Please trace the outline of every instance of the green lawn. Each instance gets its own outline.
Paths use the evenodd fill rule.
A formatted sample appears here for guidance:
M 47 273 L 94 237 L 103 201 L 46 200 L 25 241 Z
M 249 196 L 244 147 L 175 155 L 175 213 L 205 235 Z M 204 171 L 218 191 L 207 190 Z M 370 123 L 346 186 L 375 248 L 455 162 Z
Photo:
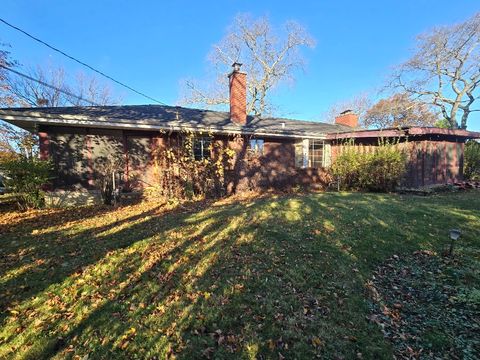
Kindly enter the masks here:
M 452 267 L 452 275 L 445 276 L 445 281 L 458 287 L 467 295 L 480 293 L 480 191 L 427 197 L 350 193 L 331 193 L 275 197 L 234 202 L 222 202 L 177 208 L 152 203 L 135 205 L 116 209 L 101 207 L 35 211 L 20 214 L 7 209 L 0 210 L 0 358 L 87 358 L 201 358 L 333 358 L 391 359 L 394 348 L 377 323 L 370 320 L 372 308 L 366 287 L 375 271 L 394 255 L 401 258 L 421 249 L 440 254 L 446 246 L 449 228 L 460 228 L 463 232 Z M 478 306 L 474 297 L 465 306 Z

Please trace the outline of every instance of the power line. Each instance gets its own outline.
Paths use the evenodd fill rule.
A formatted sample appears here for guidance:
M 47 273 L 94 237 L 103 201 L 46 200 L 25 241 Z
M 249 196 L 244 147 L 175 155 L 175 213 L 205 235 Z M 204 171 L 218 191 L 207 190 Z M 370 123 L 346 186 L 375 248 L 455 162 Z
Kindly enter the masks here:
M 146 98 L 155 102 L 164 105 L 168 105 L 164 103 L 141 92 L 120 81 L 115 79 L 101 71 L 96 69 L 95 68 L 76 58 L 53 46 L 40 39 L 17 27 L 1 18 L 0 17 L 0 21 L 6 25 L 20 32 L 34 40 L 61 54 L 70 59 L 86 67 L 104 77 Z
M 24 78 L 28 79 L 28 80 L 36 82 L 44 86 L 52 89 L 62 93 L 68 96 L 76 98 L 78 100 L 83 101 L 95 106 L 101 106 L 101 105 L 90 100 L 81 97 L 72 93 L 67 90 L 61 89 L 45 82 L 41 80 L 34 78 L 30 76 L 3 65 L 4 64 L 0 64 L 0 68 L 2 68 Z

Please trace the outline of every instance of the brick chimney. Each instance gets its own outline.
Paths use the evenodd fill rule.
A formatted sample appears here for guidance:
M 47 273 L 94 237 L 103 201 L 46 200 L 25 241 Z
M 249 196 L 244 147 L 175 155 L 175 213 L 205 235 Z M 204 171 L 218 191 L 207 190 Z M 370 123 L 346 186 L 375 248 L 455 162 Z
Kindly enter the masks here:
M 240 71 L 241 66 L 242 64 L 236 62 L 232 64 L 233 70 L 229 75 L 230 108 L 230 119 L 235 123 L 241 125 L 246 125 L 247 120 L 246 107 L 246 73 Z
M 346 110 L 342 112 L 335 119 L 335 124 L 345 125 L 354 128 L 358 126 L 358 115 L 353 112 L 353 110 Z

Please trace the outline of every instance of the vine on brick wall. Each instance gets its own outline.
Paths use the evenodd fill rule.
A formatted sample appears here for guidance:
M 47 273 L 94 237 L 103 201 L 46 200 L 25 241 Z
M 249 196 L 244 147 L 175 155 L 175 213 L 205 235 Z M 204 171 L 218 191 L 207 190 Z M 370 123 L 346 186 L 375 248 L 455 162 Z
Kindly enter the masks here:
M 175 138 L 168 139 L 175 142 L 174 146 L 169 146 L 165 148 L 156 149 L 153 153 L 154 163 L 154 173 L 155 183 L 148 191 L 147 196 L 161 197 L 167 199 L 184 199 L 217 198 L 225 195 L 226 191 L 225 186 L 225 170 L 230 166 L 235 153 L 233 149 L 222 146 L 222 143 L 213 140 L 211 134 L 200 134 L 196 136 L 209 137 L 212 139 L 208 150 L 212 156 L 199 160 L 194 159 L 193 147 L 195 136 L 193 132 L 183 131 Z

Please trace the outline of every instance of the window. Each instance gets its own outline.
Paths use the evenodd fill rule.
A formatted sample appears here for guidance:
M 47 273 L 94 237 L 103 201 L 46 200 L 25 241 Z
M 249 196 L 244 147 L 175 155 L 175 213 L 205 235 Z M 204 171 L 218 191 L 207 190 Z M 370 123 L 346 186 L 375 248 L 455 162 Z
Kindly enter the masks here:
M 297 167 L 306 168 L 321 168 L 330 166 L 330 144 L 322 140 L 304 139 L 295 144 L 295 163 Z
M 211 138 L 205 137 L 201 137 L 199 138 L 194 138 L 193 141 L 193 152 L 194 158 L 195 160 L 199 160 L 210 159 L 211 157 L 211 145 L 212 143 Z
M 264 140 L 262 139 L 251 139 L 249 143 L 249 150 L 253 153 L 257 155 L 263 155 L 264 144 Z
M 324 141 L 314 140 L 310 140 L 309 142 L 308 155 L 308 167 L 315 168 L 320 168 L 324 166 Z

